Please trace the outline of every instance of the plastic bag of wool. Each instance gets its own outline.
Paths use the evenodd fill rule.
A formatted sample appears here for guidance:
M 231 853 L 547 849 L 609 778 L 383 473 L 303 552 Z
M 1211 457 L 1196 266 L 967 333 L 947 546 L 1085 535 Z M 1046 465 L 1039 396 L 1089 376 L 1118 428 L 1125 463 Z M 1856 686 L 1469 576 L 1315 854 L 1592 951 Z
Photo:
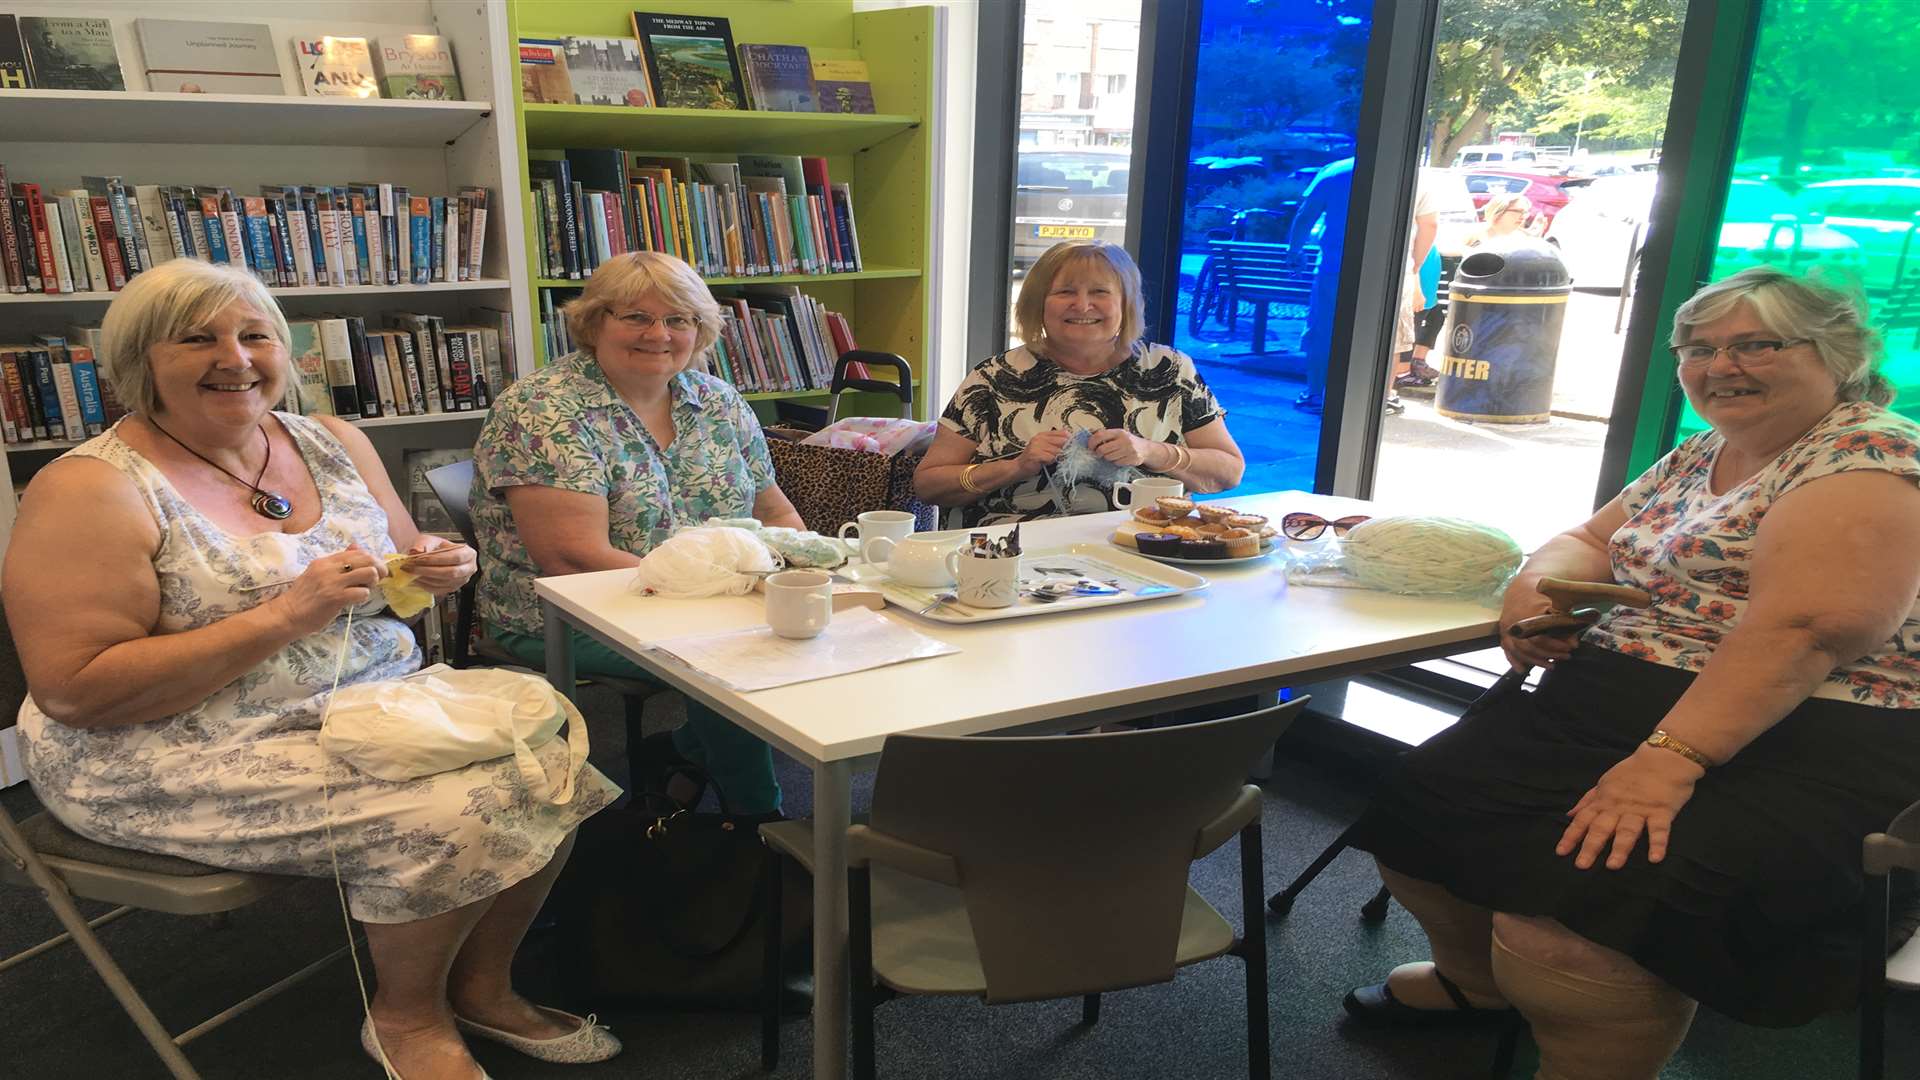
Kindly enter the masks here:
M 1496 600 L 1524 561 L 1524 552 L 1511 537 L 1494 527 L 1466 519 L 1442 516 L 1403 515 L 1373 518 L 1354 527 L 1344 539 L 1289 553 L 1289 580 L 1301 584 L 1344 584 L 1348 581 L 1326 581 L 1325 572 L 1334 571 L 1357 586 L 1405 595 L 1450 596 L 1482 600 Z

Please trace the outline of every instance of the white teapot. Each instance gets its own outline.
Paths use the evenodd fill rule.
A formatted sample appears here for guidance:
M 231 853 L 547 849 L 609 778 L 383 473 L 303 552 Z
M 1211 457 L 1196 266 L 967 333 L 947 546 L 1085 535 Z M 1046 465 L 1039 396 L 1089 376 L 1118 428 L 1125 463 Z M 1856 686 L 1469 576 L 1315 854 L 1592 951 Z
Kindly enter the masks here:
M 894 580 L 906 585 L 933 588 L 940 588 L 954 584 L 955 578 L 948 564 L 948 555 L 959 550 L 966 537 L 966 532 L 956 531 L 914 533 L 897 540 L 885 537 L 876 537 L 867 542 L 868 558 L 871 564 Z

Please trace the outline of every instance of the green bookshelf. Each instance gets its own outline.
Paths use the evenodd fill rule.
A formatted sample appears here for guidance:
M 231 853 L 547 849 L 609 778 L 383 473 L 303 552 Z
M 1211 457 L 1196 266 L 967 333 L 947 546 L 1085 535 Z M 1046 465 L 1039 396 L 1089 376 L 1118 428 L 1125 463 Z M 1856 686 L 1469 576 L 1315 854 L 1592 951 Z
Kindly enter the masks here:
M 925 392 L 931 334 L 929 260 L 933 223 L 933 141 L 926 120 L 933 108 L 934 11 L 926 6 L 854 12 L 852 0 L 711 0 L 705 2 L 608 0 L 509 0 L 508 20 L 511 39 L 583 35 L 631 37 L 634 10 L 726 17 L 736 43 L 798 44 L 813 48 L 856 50 L 867 63 L 876 103 L 885 113 L 858 115 L 525 103 L 515 90 L 519 193 L 527 222 L 534 222 L 528 161 L 566 149 L 601 148 L 656 154 L 772 153 L 823 156 L 835 181 L 850 183 L 864 269 L 854 273 L 711 278 L 713 285 L 793 284 L 848 317 L 860 347 L 900 354 L 916 374 L 916 416 L 929 415 Z M 529 326 L 539 325 L 539 290 L 580 288 L 584 281 L 537 278 Z M 813 391 L 747 395 L 756 402 L 824 396 Z M 530 223 L 524 239 L 530 266 L 538 266 L 537 233 Z

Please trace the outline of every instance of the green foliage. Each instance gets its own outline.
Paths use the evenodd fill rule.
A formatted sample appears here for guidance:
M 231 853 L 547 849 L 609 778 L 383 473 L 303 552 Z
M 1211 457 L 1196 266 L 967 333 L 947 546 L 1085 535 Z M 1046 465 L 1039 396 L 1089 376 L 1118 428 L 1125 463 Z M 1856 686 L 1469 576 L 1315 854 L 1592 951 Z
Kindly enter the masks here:
M 1524 118 L 1553 86 L 1549 79 L 1555 72 L 1579 71 L 1585 114 L 1612 122 L 1617 111 L 1623 131 L 1644 128 L 1651 106 L 1627 88 L 1641 87 L 1657 91 L 1663 103 L 1670 89 L 1686 0 L 1451 0 L 1442 7 L 1428 97 L 1429 153 L 1434 164 L 1448 164 L 1460 146 L 1487 140 L 1494 120 L 1505 111 Z M 1556 100 L 1540 119 L 1566 126 L 1566 117 L 1551 117 L 1565 102 Z M 1596 87 L 1616 94 L 1605 109 L 1592 96 Z
M 1846 146 L 1904 149 L 1908 163 L 1920 162 L 1915 116 L 1920 113 L 1920 30 L 1912 5 L 1874 0 L 1769 0 L 1764 9 L 1738 149 L 1739 158 L 1779 155 L 1778 175 L 1797 176 L 1816 149 Z

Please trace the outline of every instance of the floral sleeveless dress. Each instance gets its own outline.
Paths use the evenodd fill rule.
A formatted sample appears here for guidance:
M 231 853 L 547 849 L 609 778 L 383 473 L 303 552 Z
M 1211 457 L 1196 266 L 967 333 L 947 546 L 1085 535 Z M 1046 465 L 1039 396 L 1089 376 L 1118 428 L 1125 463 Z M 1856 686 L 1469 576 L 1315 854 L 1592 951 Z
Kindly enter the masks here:
M 387 613 L 377 590 L 348 623 L 344 615 L 325 630 L 290 644 L 192 709 L 138 725 L 81 729 L 50 720 L 29 697 L 18 715 L 27 771 L 39 799 L 70 829 L 102 843 L 245 871 L 330 878 L 333 872 L 327 823 L 353 915 L 365 922 L 396 923 L 426 918 L 491 896 L 542 869 L 574 826 L 618 797 L 619 789 L 591 766 L 583 766 L 570 804 L 555 808 L 530 796 L 510 756 L 398 784 L 374 778 L 322 752 L 317 739 L 344 634 L 349 636 L 340 686 L 397 677 L 418 669 L 422 658 L 407 627 Z M 285 591 L 311 561 L 357 543 L 377 556 L 393 552 L 386 516 L 339 442 L 310 418 L 275 413 L 301 452 L 324 502 L 321 520 L 304 533 L 235 537 L 187 503 L 158 469 L 110 430 L 70 452 L 108 462 L 140 488 L 163 534 L 155 564 L 162 596 L 156 634 L 188 632 L 251 608 Z M 536 751 L 550 772 L 566 767 L 565 740 L 553 740 Z

